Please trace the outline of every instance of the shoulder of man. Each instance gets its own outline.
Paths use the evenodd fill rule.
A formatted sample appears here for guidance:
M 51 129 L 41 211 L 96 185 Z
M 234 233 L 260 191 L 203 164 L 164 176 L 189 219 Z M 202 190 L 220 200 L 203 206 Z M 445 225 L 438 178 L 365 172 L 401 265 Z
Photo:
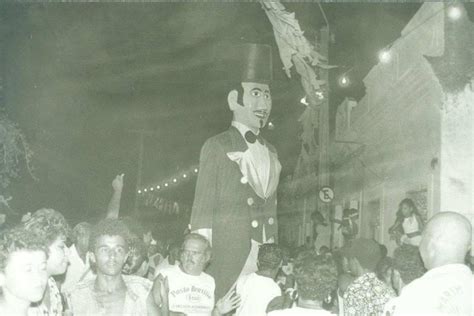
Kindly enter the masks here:
M 85 280 L 81 281 L 76 284 L 70 289 L 68 291 L 64 291 L 64 294 L 72 300 L 71 304 L 75 305 L 79 304 L 80 305 L 84 302 L 86 302 L 91 299 L 91 296 L 93 296 L 93 290 L 94 286 L 95 278 Z
M 239 276 L 236 282 L 236 289 L 238 292 L 242 290 L 242 286 L 243 288 L 249 279 L 251 274 L 246 274 Z
M 124 275 L 123 277 L 124 281 L 128 288 L 137 294 L 139 294 L 144 291 L 145 293 L 149 292 L 152 286 L 152 281 L 142 277 L 130 275 Z
M 79 282 L 72 288 L 70 292 L 71 294 L 78 291 L 83 291 L 85 290 L 92 289 L 95 281 L 95 278 L 88 278 L 90 279 L 86 279 Z

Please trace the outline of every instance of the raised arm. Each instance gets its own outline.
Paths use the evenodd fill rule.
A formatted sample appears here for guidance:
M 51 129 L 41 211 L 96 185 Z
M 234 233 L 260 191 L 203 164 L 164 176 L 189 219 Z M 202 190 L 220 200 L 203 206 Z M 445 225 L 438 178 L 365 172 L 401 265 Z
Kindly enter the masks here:
M 123 180 L 124 174 L 121 174 L 116 176 L 112 183 L 113 190 L 113 194 L 107 208 L 107 218 L 112 218 L 116 219 L 119 217 L 120 203 L 123 187 Z

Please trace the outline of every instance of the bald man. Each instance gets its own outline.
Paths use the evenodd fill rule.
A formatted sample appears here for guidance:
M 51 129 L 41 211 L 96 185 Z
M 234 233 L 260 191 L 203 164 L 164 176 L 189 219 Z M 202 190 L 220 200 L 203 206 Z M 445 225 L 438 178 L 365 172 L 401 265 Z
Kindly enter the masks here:
M 464 263 L 466 254 L 470 249 L 472 228 L 470 222 L 463 216 L 457 213 L 445 212 L 433 216 L 424 229 L 419 249 L 424 264 L 428 271 L 421 277 L 415 280 L 402 289 L 401 295 L 397 299 L 393 315 L 473 315 L 473 286 L 474 282 L 472 272 Z

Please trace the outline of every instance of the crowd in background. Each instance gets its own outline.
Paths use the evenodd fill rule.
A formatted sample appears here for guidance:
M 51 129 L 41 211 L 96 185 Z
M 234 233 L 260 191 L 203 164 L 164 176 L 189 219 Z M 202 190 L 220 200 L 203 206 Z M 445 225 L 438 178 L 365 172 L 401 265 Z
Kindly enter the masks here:
M 212 258 L 212 245 L 204 236 L 184 231 L 180 239 L 159 239 L 134 218 L 117 218 L 123 179 L 123 174 L 113 181 L 114 193 L 104 219 L 97 224 L 83 222 L 71 227 L 61 213 L 52 209 L 40 209 L 23 217 L 20 223 L 2 230 L 0 242 L 0 315 L 235 315 L 422 315 L 473 315 L 473 279 L 470 250 L 472 228 L 466 218 L 458 214 L 448 212 L 437 214 L 424 225 L 418 220 L 405 225 L 404 220 L 414 214 L 405 210 L 403 205 L 411 205 L 408 200 L 402 201 L 400 215 L 391 231 L 402 228 L 398 248 L 389 256 L 385 246 L 370 239 L 357 238 L 349 239 L 344 247 L 335 249 L 323 246 L 316 250 L 312 244 L 292 249 L 275 244 L 262 244 L 259 249 L 256 272 L 241 276 L 225 296 L 214 298 L 214 279 L 204 271 Z M 403 231 L 415 226 L 420 230 L 419 234 Z

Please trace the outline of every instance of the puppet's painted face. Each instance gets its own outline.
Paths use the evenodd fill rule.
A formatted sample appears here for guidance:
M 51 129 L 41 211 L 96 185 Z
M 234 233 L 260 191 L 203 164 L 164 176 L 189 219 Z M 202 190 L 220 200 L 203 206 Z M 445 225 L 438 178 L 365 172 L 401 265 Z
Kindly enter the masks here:
M 270 91 L 268 84 L 248 82 L 242 82 L 243 92 L 242 100 L 244 104 L 237 106 L 230 107 L 234 113 L 234 119 L 239 122 L 247 126 L 254 131 L 264 127 L 268 120 L 272 106 Z

